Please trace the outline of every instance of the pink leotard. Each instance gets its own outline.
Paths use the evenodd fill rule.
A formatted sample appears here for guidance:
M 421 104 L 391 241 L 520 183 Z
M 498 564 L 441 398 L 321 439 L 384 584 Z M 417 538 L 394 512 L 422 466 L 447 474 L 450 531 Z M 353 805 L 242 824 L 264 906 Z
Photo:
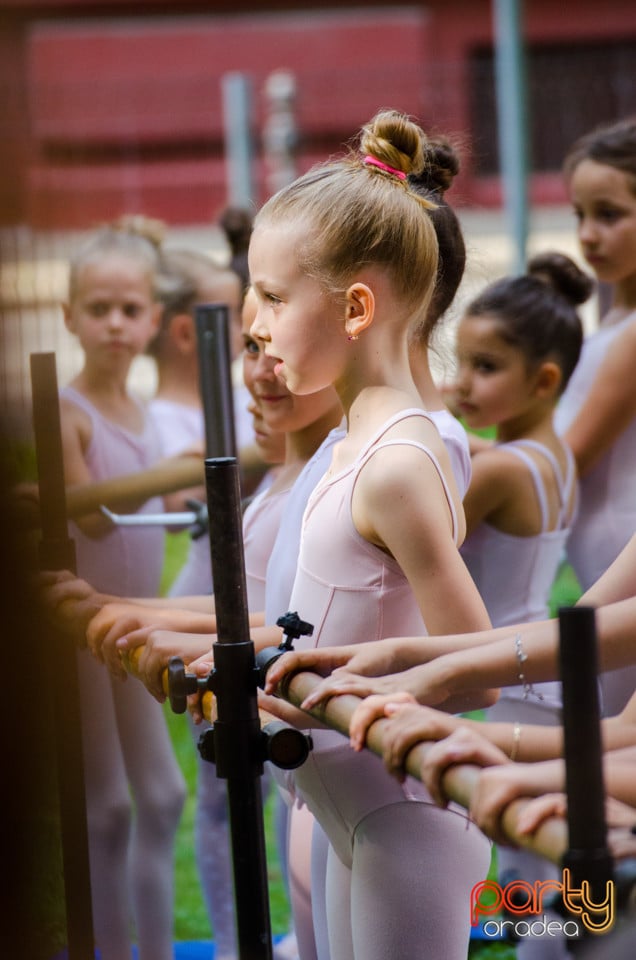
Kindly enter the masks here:
M 490 859 L 490 844 L 457 806 L 444 811 L 434 806 L 421 783 L 409 779 L 404 786 L 387 774 L 380 759 L 369 752 L 353 753 L 344 738 L 332 731 L 313 731 L 314 749 L 305 763 L 294 775 L 296 792 L 303 798 L 327 834 L 331 847 L 343 865 L 351 870 L 351 902 L 341 907 L 350 918 L 355 958 L 386 960 L 400 942 L 400 955 L 451 959 L 465 957 L 469 933 L 468 898 L 472 885 L 484 877 Z M 378 449 L 394 445 L 414 445 L 435 464 L 456 527 L 452 499 L 435 454 L 420 442 L 382 437 L 397 422 L 414 416 L 432 419 L 420 409 L 408 409 L 390 419 L 365 446 L 354 463 L 335 476 L 325 478 L 311 496 L 305 513 L 298 569 L 289 607 L 314 625 L 314 637 L 298 640 L 296 647 L 347 644 L 398 635 L 425 635 L 426 628 L 411 588 L 396 561 L 358 535 L 351 516 L 351 499 L 358 474 Z M 330 936 L 333 960 L 349 955 L 341 936 L 344 920 Z M 442 876 L 450 869 L 453 876 L 453 898 L 444 898 Z M 327 903 L 334 902 L 333 872 L 328 870 Z M 364 920 L 356 915 L 359 898 L 367 902 Z
M 100 591 L 121 596 L 135 596 L 152 597 L 158 594 L 163 559 L 164 533 L 162 527 L 117 527 L 99 539 L 87 537 L 75 524 L 71 524 L 71 532 L 76 543 L 78 572 Z M 143 431 L 138 435 L 105 418 L 83 395 L 70 386 L 61 390 L 61 395 L 81 408 L 91 418 L 92 436 L 86 455 L 86 461 L 93 480 L 97 481 L 144 470 L 154 465 L 161 457 L 160 440 L 152 420 L 146 416 Z M 152 497 L 138 509 L 138 513 L 156 513 L 163 511 L 163 503 L 160 497 Z

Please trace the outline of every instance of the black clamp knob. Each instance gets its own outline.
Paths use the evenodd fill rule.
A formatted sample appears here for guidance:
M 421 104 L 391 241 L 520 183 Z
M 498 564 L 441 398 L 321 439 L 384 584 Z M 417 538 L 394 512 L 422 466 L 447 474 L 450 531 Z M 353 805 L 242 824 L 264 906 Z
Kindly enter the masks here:
M 263 689 L 269 667 L 286 652 L 293 650 L 293 640 L 305 635 L 309 636 L 313 635 L 313 624 L 301 620 L 297 612 L 289 611 L 277 619 L 276 625 L 283 628 L 284 638 L 278 647 L 265 647 L 256 654 L 256 664 L 259 675 L 258 685 Z
M 204 692 L 208 690 L 208 678 L 201 678 L 193 674 L 186 674 L 184 662 L 180 657 L 172 656 L 168 663 L 168 694 L 171 707 L 174 713 L 179 714 L 185 713 L 187 706 L 187 697 L 198 692 Z
M 193 513 L 195 518 L 190 528 L 190 536 L 192 540 L 196 540 L 207 534 L 209 530 L 209 521 L 207 504 L 195 499 L 187 499 L 185 504 Z
M 280 720 L 271 720 L 261 728 L 257 750 L 259 762 L 269 761 L 279 768 L 287 770 L 295 769 L 303 764 L 313 746 L 312 737 Z M 203 761 L 216 763 L 217 757 L 215 724 L 201 733 L 197 745 L 199 753 Z

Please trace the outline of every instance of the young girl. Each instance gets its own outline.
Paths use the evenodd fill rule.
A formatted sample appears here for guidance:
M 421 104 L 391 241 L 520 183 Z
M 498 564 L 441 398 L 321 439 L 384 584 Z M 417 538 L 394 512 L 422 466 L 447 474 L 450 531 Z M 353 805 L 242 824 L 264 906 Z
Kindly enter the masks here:
M 547 618 L 550 591 L 560 563 L 576 504 L 576 471 L 572 454 L 558 437 L 553 426 L 553 409 L 578 360 L 583 334 L 575 307 L 589 296 L 593 282 L 568 258 L 558 254 L 543 254 L 530 261 L 526 275 L 495 282 L 469 304 L 457 330 L 458 377 L 455 387 L 455 403 L 470 427 L 496 426 L 496 444 L 473 456 L 473 477 L 464 503 L 468 535 L 460 551 L 486 605 L 493 627 Z M 560 684 L 540 684 L 530 699 L 522 687 L 507 687 L 488 713 L 488 719 L 530 723 L 560 724 Z M 514 876 L 533 882 L 556 874 L 553 866 L 532 853 L 498 849 L 499 879 Z M 529 939 L 518 945 L 519 957 L 565 955 L 565 941 L 556 937 L 547 944 Z
M 249 252 L 250 272 L 260 307 L 252 329 L 291 391 L 304 394 L 334 383 L 347 417 L 347 435 L 334 451 L 331 468 L 308 502 L 291 608 L 315 625 L 311 643 L 323 645 L 413 631 L 440 631 L 453 622 L 459 632 L 487 622 L 484 608 L 456 549 L 464 528 L 461 506 L 446 451 L 413 383 L 409 368 L 407 332 L 425 319 L 437 268 L 437 244 L 425 202 L 412 190 L 405 177 L 423 166 L 423 133 L 399 113 L 380 113 L 363 131 L 360 155 L 315 169 L 269 200 L 257 216 Z M 353 756 L 338 734 L 318 730 L 311 757 L 295 775 L 296 787 L 330 838 L 327 897 L 332 960 L 353 956 L 367 960 L 395 955 L 464 958 L 469 934 L 466 907 L 471 887 L 488 870 L 489 846 L 457 810 L 437 811 L 417 784 L 404 788 L 387 780 L 379 760 L 367 753 Z M 343 870 L 350 878 L 350 891 L 337 889 Z
M 597 332 L 586 340 L 579 365 L 558 409 L 557 426 L 574 452 L 581 477 L 581 504 L 568 546 L 568 556 L 584 590 L 604 572 L 636 530 L 636 391 L 633 386 L 633 373 L 636 363 L 636 118 L 594 131 L 575 143 L 564 162 L 571 200 L 578 223 L 578 237 L 583 253 L 599 280 L 612 286 L 612 306 Z M 622 707 L 636 684 L 636 669 L 602 677 L 604 709 L 612 714 Z
M 593 283 L 567 256 L 548 253 L 533 258 L 525 276 L 503 279 L 487 287 L 467 308 L 457 330 L 458 372 L 454 402 L 470 427 L 496 426 L 496 444 L 473 455 L 471 483 L 464 501 L 468 535 L 460 551 L 487 607 L 494 627 L 548 617 L 549 595 L 565 545 L 576 506 L 576 472 L 572 454 L 556 434 L 553 423 L 554 408 L 577 363 L 584 333 L 575 307 L 589 296 Z M 551 717 L 544 722 L 558 722 L 559 691 L 543 689 L 543 700 L 524 701 L 523 707 L 544 713 L 550 705 Z M 509 709 L 508 698 L 522 699 L 508 688 L 490 711 L 502 717 Z
M 92 892 L 95 935 L 103 960 L 118 960 L 131 955 L 130 918 L 134 916 L 140 959 L 167 960 L 172 957 L 173 877 L 173 842 L 184 799 L 184 785 L 173 752 L 161 709 L 150 703 L 139 684 L 113 684 L 109 675 L 86 650 L 78 653 Z M 105 227 L 89 240 L 71 261 L 69 301 L 64 313 L 67 329 L 78 338 L 85 355 L 83 370 L 61 394 L 61 415 L 66 484 L 78 484 L 142 470 L 154 464 L 161 456 L 158 437 L 140 402 L 128 393 L 126 383 L 133 358 L 144 351 L 157 330 L 160 309 L 154 288 L 160 261 L 157 248 L 147 237 L 130 230 Z M 82 518 L 73 528 L 79 572 L 99 589 L 114 593 L 132 593 L 152 597 L 158 592 L 163 552 L 163 532 L 155 528 L 113 529 L 103 516 L 95 515 Z M 142 505 L 132 501 L 126 509 L 154 512 L 162 506 L 155 498 Z
M 329 386 L 310 396 L 294 397 L 273 372 L 274 362 L 266 357 L 261 345 L 249 334 L 255 311 L 253 295 L 248 293 L 243 310 L 243 363 L 245 383 L 254 401 L 254 421 L 257 439 L 264 459 L 279 464 L 269 485 L 250 502 L 243 517 L 243 529 L 248 603 L 255 623 L 262 623 L 262 612 L 265 608 L 266 574 L 273 544 L 293 486 L 304 468 L 323 462 L 322 444 L 343 418 L 336 390 Z M 230 864 L 227 855 L 227 816 L 225 782 L 217 778 L 214 764 L 199 761 L 197 786 L 196 854 L 215 933 L 217 955 L 221 958 L 231 957 L 235 951 Z M 178 634 L 145 628 L 128 634 L 116 649 L 130 649 L 143 643 L 145 648 L 139 662 L 139 675 L 155 695 L 161 688 L 161 675 L 170 656 L 178 654 L 188 662 L 201 653 L 210 653 L 211 635 Z M 298 930 L 305 945 L 304 956 L 311 956 L 311 920 Z M 146 612 L 152 618 L 158 611 L 153 603 Z M 171 608 L 162 607 L 168 627 Z M 118 634 L 116 628 L 110 631 L 113 641 Z M 297 543 L 290 548 L 297 554 Z

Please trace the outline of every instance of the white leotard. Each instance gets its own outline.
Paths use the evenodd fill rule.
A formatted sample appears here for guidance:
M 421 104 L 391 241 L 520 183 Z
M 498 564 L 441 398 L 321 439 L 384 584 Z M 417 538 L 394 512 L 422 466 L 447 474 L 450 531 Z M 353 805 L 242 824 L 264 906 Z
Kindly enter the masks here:
M 501 531 L 483 522 L 467 537 L 460 551 L 485 604 L 494 627 L 545 619 L 549 616 L 549 596 L 570 530 L 572 494 L 576 485 L 575 463 L 571 451 L 567 449 L 567 475 L 563 477 L 557 460 L 548 448 L 530 439 L 499 446 L 525 463 L 531 475 L 540 507 L 542 522 L 541 532 L 534 536 L 517 536 Z M 549 518 L 545 486 L 538 466 L 526 450 L 534 450 L 549 461 L 556 480 L 560 506 L 554 529 L 549 529 Z M 545 704 L 557 708 L 561 705 L 561 683 L 535 684 L 535 689 L 543 695 Z M 501 699 L 516 700 L 522 698 L 522 687 L 507 687 L 502 690 Z

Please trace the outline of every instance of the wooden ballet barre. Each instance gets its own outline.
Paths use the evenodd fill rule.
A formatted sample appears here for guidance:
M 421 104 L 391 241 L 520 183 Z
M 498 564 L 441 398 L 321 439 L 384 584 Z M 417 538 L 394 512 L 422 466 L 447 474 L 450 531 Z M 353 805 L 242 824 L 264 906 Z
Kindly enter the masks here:
M 520 799 L 510 803 L 502 815 L 502 827 L 509 840 L 516 845 L 530 850 L 559 865 L 567 847 L 567 826 L 565 820 L 555 817 L 545 820 L 531 836 L 519 834 L 517 827 L 518 817 L 527 805 L 528 800 Z M 448 768 L 442 779 L 443 791 L 452 800 L 468 809 L 481 767 L 473 764 L 459 764 Z M 307 713 L 348 738 L 351 715 L 361 699 L 352 695 L 333 696 L 324 706 L 317 707 Z M 298 708 L 324 678 L 307 670 L 295 674 L 283 684 L 279 692 L 282 698 Z M 414 746 L 408 754 L 405 766 L 408 773 L 419 780 L 421 765 L 431 745 L 423 742 Z M 369 749 L 381 757 L 383 752 L 383 731 L 389 721 L 380 719 L 373 723 L 368 732 L 366 741 Z M 216 718 L 215 695 L 209 690 L 201 695 L 201 708 L 204 718 L 212 724 Z M 130 674 L 139 678 L 138 665 L 143 646 L 121 656 L 124 666 Z M 171 697 L 169 668 L 162 671 L 162 685 L 165 695 Z M 277 721 L 276 717 L 263 710 L 259 710 L 262 727 Z
M 528 804 L 529 800 L 519 799 L 509 804 L 502 816 L 502 827 L 509 840 L 517 846 L 526 848 L 559 865 L 568 843 L 566 821 L 556 817 L 545 820 L 532 836 L 519 834 L 517 827 L 518 817 Z M 481 767 L 473 764 L 459 764 L 448 768 L 442 778 L 443 791 L 450 799 L 468 809 Z M 324 704 L 307 712 L 315 718 L 348 737 L 352 713 L 361 701 L 359 697 L 344 694 L 332 697 Z M 279 696 L 297 707 L 312 693 L 323 678 L 305 670 L 293 675 L 280 686 Z M 432 744 L 423 742 L 414 746 L 407 756 L 405 767 L 408 773 L 420 781 L 421 765 Z M 383 752 L 383 734 L 389 720 L 379 719 L 372 724 L 367 734 L 366 742 L 369 749 L 381 757 Z

